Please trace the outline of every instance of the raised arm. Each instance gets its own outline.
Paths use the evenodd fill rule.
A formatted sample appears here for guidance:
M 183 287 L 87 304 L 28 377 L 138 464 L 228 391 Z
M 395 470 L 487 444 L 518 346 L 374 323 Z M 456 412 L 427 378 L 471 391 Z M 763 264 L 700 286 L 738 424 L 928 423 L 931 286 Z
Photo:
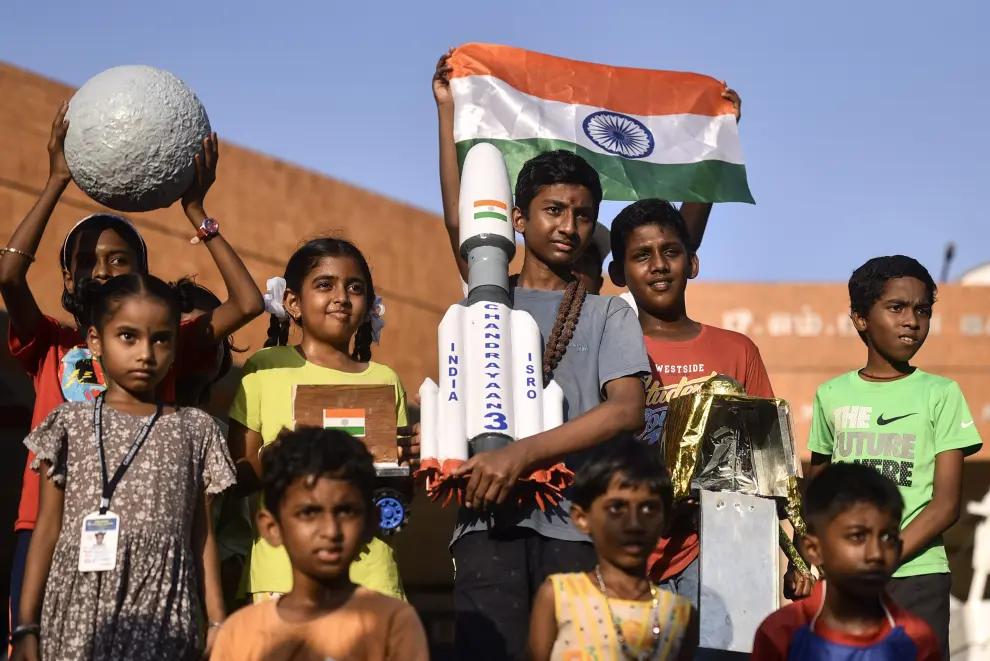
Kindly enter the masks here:
M 451 246 L 462 280 L 467 283 L 468 273 L 468 265 L 459 252 L 459 175 L 458 161 L 454 137 L 454 103 L 449 81 L 450 68 L 448 61 L 454 50 L 452 47 L 438 61 L 432 83 L 438 112 L 440 180 L 444 220 Z
M 18 226 L 0 254 L 0 292 L 9 315 L 13 332 L 22 345 L 27 345 L 35 335 L 41 312 L 29 288 L 26 277 L 52 213 L 72 178 L 64 157 L 64 140 L 68 125 L 65 116 L 69 104 L 63 101 L 54 120 L 48 145 L 50 170 L 48 182 L 34 205 Z
M 203 315 L 197 323 L 201 325 L 204 343 L 214 344 L 237 331 L 263 312 L 264 304 L 262 296 L 250 273 L 232 247 L 220 233 L 205 243 L 218 268 L 228 293 L 228 299 L 216 309 Z M 195 156 L 196 178 L 182 199 L 182 205 L 188 219 L 197 232 L 208 217 L 204 204 L 205 196 L 216 179 L 216 171 L 220 147 L 215 133 L 203 141 L 203 153 Z
M 31 538 L 25 569 L 18 618 L 21 626 L 32 625 L 40 625 L 41 614 L 45 588 L 50 572 L 54 550 L 60 534 L 64 509 L 64 489 L 46 477 L 51 466 L 48 462 L 42 461 L 40 468 L 39 508 L 36 525 Z M 15 645 L 12 659 L 16 661 L 34 661 L 40 658 L 38 650 L 38 636 L 27 635 Z
M 681 204 L 680 212 L 686 223 L 693 250 L 699 251 L 702 241 L 713 206 L 712 203 L 685 202 Z M 734 107 L 737 123 L 741 120 L 741 98 L 736 91 L 729 88 L 726 83 L 722 81 L 723 88 L 722 97 L 732 102 Z

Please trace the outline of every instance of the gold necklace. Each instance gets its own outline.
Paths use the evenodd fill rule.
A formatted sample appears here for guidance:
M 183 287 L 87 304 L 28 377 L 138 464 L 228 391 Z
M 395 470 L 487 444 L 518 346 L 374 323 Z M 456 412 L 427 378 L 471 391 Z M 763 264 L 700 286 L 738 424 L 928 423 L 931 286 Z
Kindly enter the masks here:
M 616 620 L 612 611 L 605 583 L 600 569 L 600 565 L 596 565 L 595 571 L 599 586 L 606 603 L 616 636 L 625 657 L 634 661 L 647 661 L 656 657 L 659 646 L 661 630 L 659 624 L 659 607 L 658 590 L 651 582 L 649 585 L 652 598 L 651 617 L 653 624 L 652 630 L 653 642 L 649 651 L 635 654 L 629 646 L 621 629 Z

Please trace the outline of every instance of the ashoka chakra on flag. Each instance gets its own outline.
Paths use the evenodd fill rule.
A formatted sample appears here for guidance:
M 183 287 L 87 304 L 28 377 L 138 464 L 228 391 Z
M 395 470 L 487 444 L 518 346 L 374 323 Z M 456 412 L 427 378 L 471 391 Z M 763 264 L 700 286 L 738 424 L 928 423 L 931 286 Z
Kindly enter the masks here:
M 634 118 L 609 111 L 599 111 L 587 116 L 582 124 L 585 134 L 598 146 L 610 153 L 629 158 L 645 158 L 653 152 L 655 144 L 652 134 L 646 126 Z
M 456 49 L 449 61 L 452 68 L 450 82 L 455 104 L 454 135 L 461 163 L 469 149 L 479 142 L 490 142 L 501 150 L 514 183 L 523 162 L 542 152 L 563 148 L 580 154 L 600 173 L 605 199 L 628 200 L 658 197 L 674 201 L 752 203 L 732 103 L 720 97 L 723 87 L 716 79 L 698 74 L 617 67 L 585 63 L 504 46 L 469 43 Z

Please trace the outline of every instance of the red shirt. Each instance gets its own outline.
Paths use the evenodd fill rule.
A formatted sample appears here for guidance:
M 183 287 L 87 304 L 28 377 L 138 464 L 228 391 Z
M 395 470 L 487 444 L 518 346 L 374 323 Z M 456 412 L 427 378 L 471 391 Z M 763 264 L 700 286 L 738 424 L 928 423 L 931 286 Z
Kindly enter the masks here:
M 78 348 L 85 346 L 79 330 L 62 326 L 54 319 L 42 316 L 31 342 L 22 344 L 10 324 L 8 331 L 8 343 L 11 355 L 18 360 L 34 382 L 36 397 L 31 424 L 32 431 L 56 408 L 67 400 L 62 388 L 72 393 L 74 401 L 92 397 L 102 389 L 103 375 L 96 361 L 64 362 L 65 357 L 86 357 Z M 197 346 L 204 335 L 196 324 L 200 318 L 180 325 L 176 360 L 161 386 L 162 396 L 167 402 L 174 399 L 176 378 L 201 371 L 216 360 L 216 346 Z M 22 490 L 15 530 L 33 530 L 38 513 L 39 476 L 29 468 L 35 456 L 29 452 L 23 478 Z
M 857 658 L 870 659 L 868 648 L 880 646 L 892 631 L 891 622 L 885 618 L 882 624 L 876 631 L 862 635 L 855 635 L 829 628 L 818 615 L 823 604 L 827 581 L 818 581 L 810 597 L 792 603 L 778 610 L 766 618 L 757 630 L 750 659 L 754 661 L 788 661 L 795 634 L 801 629 L 812 626 L 818 644 L 833 643 L 840 646 L 860 648 L 863 652 Z M 893 620 L 893 626 L 901 628 L 917 650 L 915 658 L 904 658 L 903 661 L 939 661 L 941 654 L 939 643 L 933 631 L 928 624 L 918 617 L 896 606 L 885 594 L 882 601 Z M 815 658 L 829 658 L 823 649 Z M 883 654 L 877 654 L 875 658 L 884 658 Z M 795 656 L 801 655 L 795 650 Z
M 703 324 L 699 336 L 684 342 L 667 342 L 645 337 L 644 341 L 652 364 L 652 374 L 644 378 L 646 394 L 645 424 L 641 439 L 651 443 L 660 442 L 669 402 L 672 398 L 697 392 L 703 383 L 717 375 L 727 375 L 742 384 L 748 395 L 772 399 L 773 393 L 766 370 L 756 345 L 745 335 Z M 694 512 L 687 508 L 671 523 L 668 537 L 660 538 L 657 548 L 649 559 L 650 575 L 654 580 L 666 580 L 682 572 L 700 553 Z

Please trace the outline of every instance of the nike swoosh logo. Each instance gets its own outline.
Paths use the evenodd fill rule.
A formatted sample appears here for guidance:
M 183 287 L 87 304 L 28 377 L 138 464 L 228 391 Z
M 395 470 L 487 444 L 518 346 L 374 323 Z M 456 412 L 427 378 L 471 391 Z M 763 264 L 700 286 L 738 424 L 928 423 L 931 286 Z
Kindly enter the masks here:
M 881 413 L 877 420 L 877 424 L 882 426 L 890 424 L 897 421 L 917 414 L 913 413 L 904 415 L 885 419 Z
M 975 421 L 971 421 L 967 422 L 961 423 L 962 428 L 965 429 L 973 425 Z

